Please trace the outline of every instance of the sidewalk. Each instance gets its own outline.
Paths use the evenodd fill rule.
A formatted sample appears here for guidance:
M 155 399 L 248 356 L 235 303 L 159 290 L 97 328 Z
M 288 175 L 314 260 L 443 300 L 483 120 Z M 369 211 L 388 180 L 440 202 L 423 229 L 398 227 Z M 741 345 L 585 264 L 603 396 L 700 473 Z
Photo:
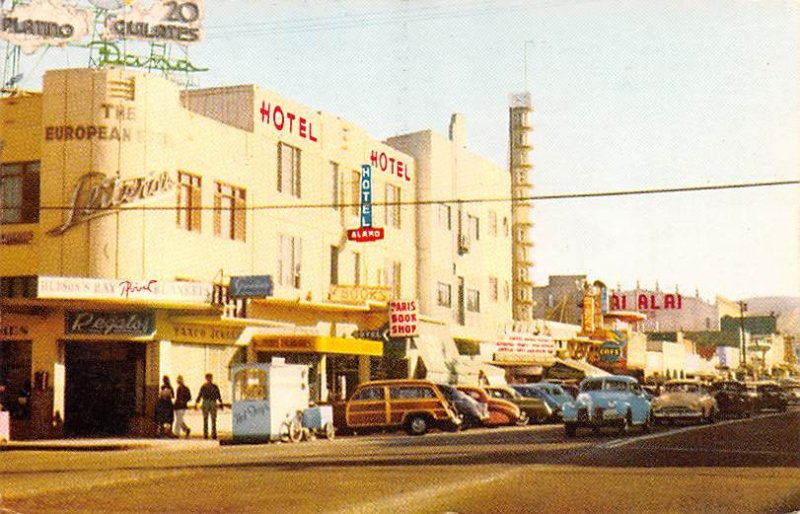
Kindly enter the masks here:
M 34 440 L 0 442 L 0 452 L 7 451 L 119 451 L 152 449 L 162 451 L 176 451 L 218 448 L 221 443 L 217 440 L 206 440 L 201 438 L 179 439 L 172 439 L 164 438 L 158 439 L 136 438 L 99 438 L 95 439 L 77 438 L 78 439 Z

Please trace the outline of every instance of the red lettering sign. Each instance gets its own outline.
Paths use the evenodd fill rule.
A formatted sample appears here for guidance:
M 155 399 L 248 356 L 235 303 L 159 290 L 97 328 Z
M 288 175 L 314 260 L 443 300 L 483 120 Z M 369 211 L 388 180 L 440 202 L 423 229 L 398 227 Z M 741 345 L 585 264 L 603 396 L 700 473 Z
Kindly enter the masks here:
M 384 229 L 376 227 L 362 227 L 357 229 L 351 229 L 347 230 L 347 234 L 348 240 L 356 242 L 371 242 L 384 239 Z
M 318 141 L 314 134 L 314 127 L 313 123 L 305 118 L 283 108 L 279 104 L 273 105 L 262 100 L 261 108 L 259 110 L 262 123 L 273 125 L 274 129 L 283 132 L 285 128 L 288 133 L 310 141 L 316 142 Z
M 406 181 L 410 181 L 411 179 L 408 173 L 408 167 L 404 162 L 397 160 L 393 157 L 389 156 L 383 151 L 380 152 L 373 150 L 370 155 L 370 159 L 372 166 L 379 169 L 384 172 L 387 172 L 400 178 L 404 178 Z

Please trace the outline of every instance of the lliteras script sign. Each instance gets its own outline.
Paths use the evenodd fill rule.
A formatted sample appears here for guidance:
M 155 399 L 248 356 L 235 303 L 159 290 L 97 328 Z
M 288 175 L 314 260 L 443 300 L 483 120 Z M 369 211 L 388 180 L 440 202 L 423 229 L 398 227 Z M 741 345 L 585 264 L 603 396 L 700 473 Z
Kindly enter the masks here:
M 418 335 L 418 309 L 416 300 L 394 300 L 389 302 L 389 333 L 390 337 L 413 337 Z

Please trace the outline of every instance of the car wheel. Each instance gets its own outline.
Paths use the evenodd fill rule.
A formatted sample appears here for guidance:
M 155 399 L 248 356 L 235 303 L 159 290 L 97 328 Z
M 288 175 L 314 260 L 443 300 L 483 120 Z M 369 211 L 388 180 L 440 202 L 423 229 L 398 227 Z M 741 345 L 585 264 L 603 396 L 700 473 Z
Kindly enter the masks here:
M 335 438 L 336 429 L 335 428 L 333 424 L 329 422 L 324 425 L 324 436 L 326 439 L 331 440 Z
M 405 428 L 406 433 L 410 435 L 423 435 L 427 432 L 429 428 L 429 424 L 428 420 L 425 416 L 421 415 L 413 415 L 407 420 Z
M 528 424 L 530 420 L 529 416 L 526 412 L 522 411 L 520 414 L 519 418 L 516 420 L 515 425 L 518 426 L 524 426 Z
M 577 429 L 577 425 L 573 423 L 565 423 L 564 427 L 565 429 L 565 435 L 568 437 L 574 437 L 576 434 Z
M 623 419 L 620 425 L 619 430 L 620 435 L 626 435 L 630 433 L 631 429 L 631 416 L 629 411 Z
M 648 415 L 641 426 L 641 432 L 646 433 L 650 431 L 650 425 L 651 419 L 649 415 Z
M 718 411 L 716 409 L 712 408 L 708 421 L 709 424 L 713 424 L 717 422 L 718 415 Z

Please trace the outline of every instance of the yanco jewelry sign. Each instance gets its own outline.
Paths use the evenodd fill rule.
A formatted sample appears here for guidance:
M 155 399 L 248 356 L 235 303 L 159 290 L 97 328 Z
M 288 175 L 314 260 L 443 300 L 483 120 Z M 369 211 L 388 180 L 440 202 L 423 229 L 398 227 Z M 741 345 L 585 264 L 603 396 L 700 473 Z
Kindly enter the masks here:
M 106 1 L 90 0 L 94 6 L 106 12 L 104 29 L 101 35 L 103 41 L 130 40 L 139 40 L 152 43 L 175 43 L 185 45 L 199 42 L 202 38 L 202 23 L 204 16 L 203 0 L 180 1 L 172 0 Z M 25 4 L 19 4 L 9 9 L 0 9 L 0 38 L 20 47 L 25 54 L 32 54 L 44 46 L 63 46 L 81 41 L 90 34 L 95 24 L 94 13 L 88 9 L 67 4 L 60 0 L 32 0 Z

